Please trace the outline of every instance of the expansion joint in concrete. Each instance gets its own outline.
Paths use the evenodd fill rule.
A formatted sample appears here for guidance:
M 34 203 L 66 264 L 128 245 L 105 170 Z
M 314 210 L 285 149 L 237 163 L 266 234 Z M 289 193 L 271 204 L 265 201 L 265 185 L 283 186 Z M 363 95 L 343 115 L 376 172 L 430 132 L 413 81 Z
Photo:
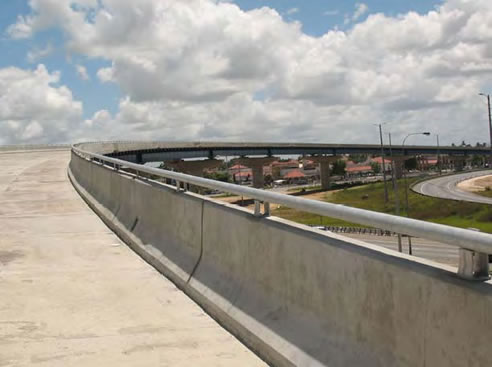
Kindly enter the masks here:
M 201 206 L 201 216 L 200 237 L 200 251 L 199 256 L 186 282 L 188 284 L 194 275 L 197 269 L 201 262 L 203 255 L 203 247 L 204 239 L 203 241 L 204 231 L 204 209 L 205 201 L 202 201 Z

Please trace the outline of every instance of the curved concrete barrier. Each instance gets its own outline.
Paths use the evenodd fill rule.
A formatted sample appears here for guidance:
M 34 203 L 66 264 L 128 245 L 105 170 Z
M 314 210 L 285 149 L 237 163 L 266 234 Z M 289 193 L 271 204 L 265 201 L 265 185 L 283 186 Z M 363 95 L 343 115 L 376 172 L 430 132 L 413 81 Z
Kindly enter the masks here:
M 411 257 L 334 234 L 321 232 L 274 217 L 258 218 L 246 210 L 187 192 L 176 192 L 175 188 L 120 172 L 84 159 L 73 153 L 69 173 L 74 186 L 101 218 L 140 255 L 173 281 L 208 312 L 269 363 L 280 366 L 481 366 L 488 365 L 492 343 L 486 336 L 492 325 L 492 283 L 468 283 L 456 277 L 455 269 Z

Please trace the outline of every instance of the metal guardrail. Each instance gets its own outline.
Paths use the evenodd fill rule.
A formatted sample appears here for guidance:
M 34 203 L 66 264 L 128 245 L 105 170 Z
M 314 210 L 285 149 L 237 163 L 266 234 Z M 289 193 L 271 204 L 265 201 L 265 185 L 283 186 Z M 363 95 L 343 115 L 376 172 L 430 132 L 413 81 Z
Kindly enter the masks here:
M 71 144 L 18 144 L 16 145 L 0 145 L 0 152 L 20 151 L 27 150 L 46 150 L 63 149 L 67 149 L 67 150 L 71 148 Z
M 247 197 L 255 200 L 255 216 L 268 216 L 270 212 L 270 203 L 275 203 L 291 208 L 315 214 L 339 219 L 350 222 L 411 236 L 424 238 L 460 247 L 460 264 L 458 273 L 462 278 L 477 280 L 489 279 L 488 254 L 492 254 L 492 235 L 484 233 L 403 217 L 335 204 L 323 202 L 252 188 L 237 185 L 142 165 L 129 162 L 82 150 L 73 145 L 72 151 L 84 158 L 99 164 L 105 164 L 118 170 L 123 167 L 132 169 L 137 173 L 143 173 L 168 179 L 175 180 L 177 191 L 183 191 L 182 183 L 208 188 Z M 261 202 L 264 206 L 264 212 L 261 213 Z

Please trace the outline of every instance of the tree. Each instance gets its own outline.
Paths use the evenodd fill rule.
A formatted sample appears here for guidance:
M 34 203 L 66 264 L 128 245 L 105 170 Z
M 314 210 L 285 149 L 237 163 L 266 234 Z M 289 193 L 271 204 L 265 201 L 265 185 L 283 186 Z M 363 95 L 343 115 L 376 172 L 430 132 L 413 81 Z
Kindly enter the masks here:
M 406 170 L 413 170 L 417 169 L 417 159 L 414 157 L 411 158 L 406 160 L 405 159 L 404 165 Z
M 353 154 L 349 155 L 349 159 L 355 163 L 361 163 L 366 161 L 367 159 L 367 155 L 363 154 Z
M 482 161 L 482 157 L 478 155 L 473 155 L 471 163 L 472 166 L 482 166 L 483 162 Z
M 342 160 L 338 160 L 334 162 L 332 168 L 332 172 L 330 172 L 334 175 L 343 175 L 345 174 L 346 162 Z
M 371 162 L 370 164 L 372 171 L 376 174 L 380 173 L 381 172 L 381 168 L 379 164 L 380 163 L 375 162 Z
M 229 172 L 225 171 L 216 171 L 218 172 L 213 172 L 207 173 L 204 175 L 205 177 L 211 179 L 224 182 L 230 182 L 230 176 Z

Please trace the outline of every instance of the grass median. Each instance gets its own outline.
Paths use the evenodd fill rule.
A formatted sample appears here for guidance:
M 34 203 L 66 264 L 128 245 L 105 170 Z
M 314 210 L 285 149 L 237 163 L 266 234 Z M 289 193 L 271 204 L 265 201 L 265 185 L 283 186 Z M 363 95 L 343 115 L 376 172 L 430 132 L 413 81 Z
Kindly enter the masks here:
M 484 232 L 492 233 L 492 205 L 456 201 L 434 198 L 420 195 L 410 190 L 408 192 L 409 210 L 408 217 L 463 228 L 476 228 Z M 333 203 L 390 214 L 395 214 L 395 196 L 390 181 L 388 185 L 389 197 L 388 203 L 384 203 L 384 183 L 374 183 L 361 186 L 323 193 L 321 200 Z M 331 218 L 308 213 L 285 207 L 280 207 L 273 212 L 274 215 L 300 223 L 312 225 L 350 226 L 363 227 L 357 224 Z M 400 216 L 407 216 L 405 208 L 405 188 L 403 180 L 399 180 Z M 417 179 L 408 179 L 409 188 Z

